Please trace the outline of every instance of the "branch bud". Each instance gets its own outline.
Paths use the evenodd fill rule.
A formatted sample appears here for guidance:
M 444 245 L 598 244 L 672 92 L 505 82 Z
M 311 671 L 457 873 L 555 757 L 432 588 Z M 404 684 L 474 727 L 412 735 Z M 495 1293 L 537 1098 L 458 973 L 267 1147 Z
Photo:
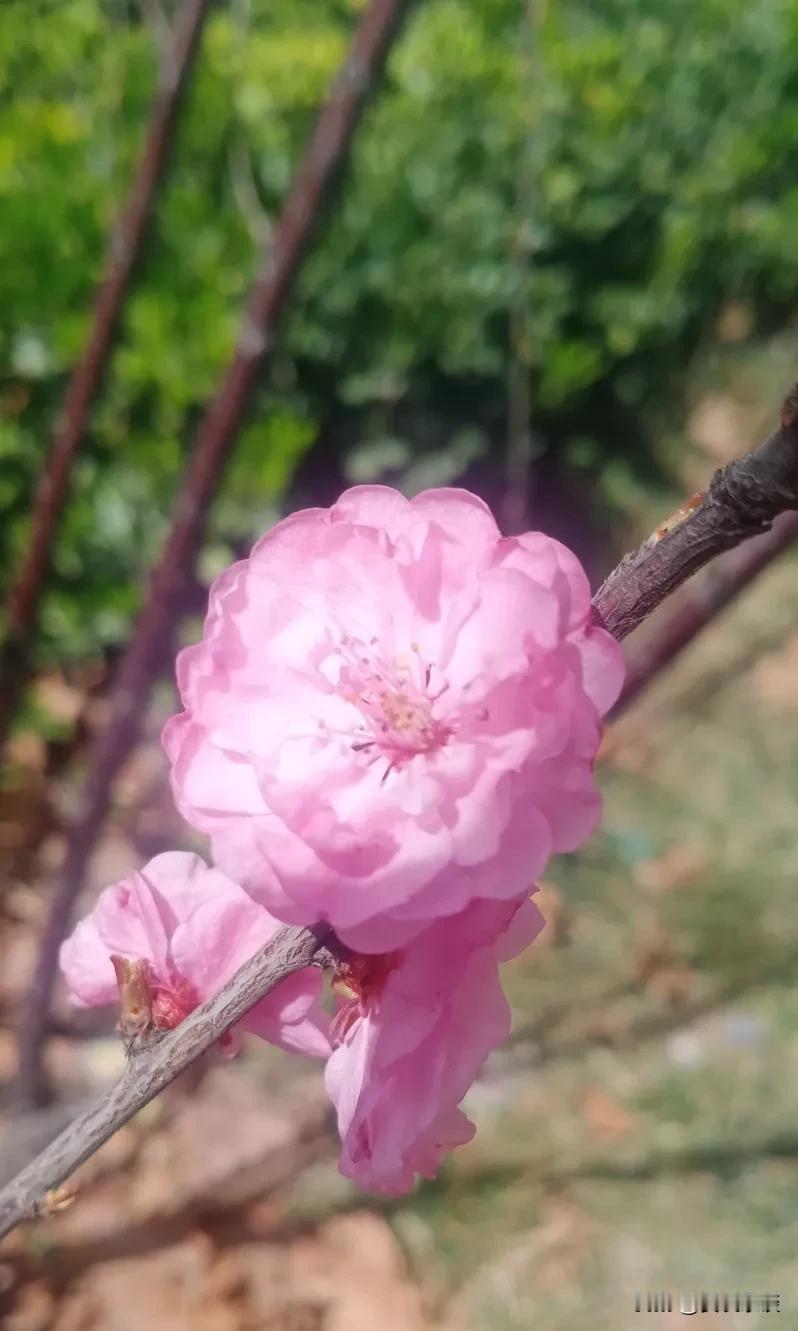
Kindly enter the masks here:
M 116 1030 L 127 1044 L 140 1039 L 152 1028 L 152 996 L 149 965 L 148 961 L 139 959 L 131 960 L 115 954 L 110 957 L 116 975 L 120 1002 L 120 1013 Z

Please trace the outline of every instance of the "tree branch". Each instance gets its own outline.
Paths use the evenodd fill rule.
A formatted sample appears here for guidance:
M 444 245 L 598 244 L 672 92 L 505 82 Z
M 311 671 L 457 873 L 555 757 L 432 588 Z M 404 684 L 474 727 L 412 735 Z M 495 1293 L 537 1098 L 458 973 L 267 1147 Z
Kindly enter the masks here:
M 36 626 L 38 609 L 61 511 L 66 500 L 73 463 L 112 353 L 121 311 L 135 269 L 143 251 L 159 187 L 164 175 L 182 98 L 192 69 L 209 0 L 183 0 L 160 70 L 158 87 L 142 152 L 127 203 L 116 224 L 110 240 L 104 274 L 95 299 L 92 322 L 85 348 L 71 375 L 55 426 L 51 446 L 35 499 L 30 534 L 24 559 L 10 588 L 6 612 L 6 633 L 0 656 L 0 752 L 3 747 L 8 728 L 28 678 L 30 649 Z
M 43 1200 L 106 1140 L 206 1050 L 280 980 L 309 965 L 333 965 L 339 953 L 339 946 L 327 925 L 308 930 L 293 928 L 282 930 L 271 943 L 241 968 L 222 991 L 156 1044 L 132 1056 L 121 1080 L 95 1107 L 79 1117 L 0 1194 L 0 1238 L 22 1220 L 41 1212 Z M 784 406 L 781 427 L 755 452 L 717 472 L 707 492 L 673 514 L 636 552 L 624 558 L 593 600 L 602 619 L 618 639 L 623 637 L 661 603 L 665 596 L 717 553 L 769 527 L 780 512 L 798 508 L 798 394 L 794 389 Z
M 715 472 L 706 493 L 697 495 L 668 519 L 633 553 L 626 556 L 604 582 L 592 600 L 600 620 L 620 642 L 631 632 L 673 591 L 717 555 L 768 529 L 781 512 L 798 508 L 798 385 L 794 386 L 783 405 L 780 426 L 757 450 Z
M 242 322 L 235 351 L 194 438 L 187 470 L 177 496 L 165 549 L 152 578 L 149 595 L 122 661 L 111 697 L 109 719 L 89 756 L 88 773 L 78 813 L 69 834 L 65 859 L 60 871 L 42 943 L 20 1041 L 19 1102 L 28 1105 L 41 1103 L 48 1093 L 41 1063 L 59 947 L 67 929 L 86 866 L 110 802 L 112 784 L 136 741 L 153 681 L 168 654 L 203 533 L 206 517 L 252 393 L 274 349 L 281 317 L 319 220 L 343 168 L 368 95 L 380 77 L 393 40 L 411 0 L 370 0 L 360 19 L 351 47 L 318 119 L 285 199 L 273 236 L 267 239 Z
M 729 552 L 708 568 L 685 593 L 683 600 L 665 622 L 649 634 L 628 664 L 623 690 L 608 719 L 616 719 L 665 667 L 669 666 L 708 624 L 781 554 L 798 540 L 798 512 L 786 512 L 776 518 L 770 530 Z
M 64 1181 L 141 1108 L 162 1091 L 279 982 L 295 972 L 330 959 L 331 930 L 326 925 L 312 929 L 284 928 L 270 943 L 245 964 L 215 997 L 193 1012 L 177 1028 L 129 1056 L 127 1068 L 115 1086 L 93 1106 L 78 1117 L 0 1193 L 0 1238 L 22 1221 L 42 1213 L 44 1198 Z

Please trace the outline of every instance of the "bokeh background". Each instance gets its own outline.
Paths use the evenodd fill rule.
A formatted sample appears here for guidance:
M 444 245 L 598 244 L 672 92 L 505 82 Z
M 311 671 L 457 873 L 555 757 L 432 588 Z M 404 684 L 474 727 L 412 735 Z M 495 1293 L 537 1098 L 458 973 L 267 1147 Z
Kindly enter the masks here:
M 468 1099 L 480 1131 L 434 1183 L 391 1205 L 356 1194 L 339 1177 L 317 1069 L 258 1048 L 233 1065 L 203 1067 L 128 1126 L 84 1172 L 77 1204 L 10 1239 L 0 1273 L 8 1331 L 424 1331 L 597 1331 L 682 1325 L 679 1315 L 634 1313 L 638 1290 L 779 1292 L 785 1313 L 798 1309 L 798 995 L 798 818 L 798 581 L 789 551 L 609 729 L 601 760 L 606 823 L 582 854 L 553 863 L 541 893 L 549 922 L 541 942 L 509 971 L 516 1031 Z M 179 636 L 195 640 L 209 581 L 284 511 L 330 500 L 347 484 L 381 479 L 412 493 L 429 485 L 463 483 L 483 495 L 508 527 L 526 520 L 576 547 L 595 581 L 719 464 L 745 451 L 770 427 L 798 360 L 798 10 L 781 0 L 423 0 L 410 15 L 294 294 L 271 369 L 261 380 L 214 505 Z M 191 434 L 232 350 L 242 303 L 300 151 L 363 7 L 362 0 L 229 0 L 212 7 L 141 267 L 74 474 L 35 641 L 33 681 L 17 718 L 0 785 L 0 1161 L 6 1169 L 118 1070 L 112 1013 L 78 1022 L 60 997 L 46 1056 L 56 1095 L 47 1110 L 14 1112 L 15 1034 L 92 737 L 106 723 L 108 690 L 161 547 Z M 173 4 L 163 0 L 4 0 L 0 19 L 0 593 L 26 546 L 33 493 L 69 370 L 81 351 L 111 223 L 130 185 Z M 197 844 L 172 810 L 157 732 L 175 703 L 168 674 L 159 681 L 140 743 L 120 778 L 81 900 L 161 848 Z M 703 1325 L 757 1327 L 765 1314 L 702 1318 Z

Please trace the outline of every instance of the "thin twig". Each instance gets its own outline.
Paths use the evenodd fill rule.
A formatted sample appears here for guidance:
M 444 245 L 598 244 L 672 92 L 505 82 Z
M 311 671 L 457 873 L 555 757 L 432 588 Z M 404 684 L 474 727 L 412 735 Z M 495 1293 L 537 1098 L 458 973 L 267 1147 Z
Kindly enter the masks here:
M 66 500 L 72 466 L 111 356 L 122 308 L 135 269 L 143 251 L 158 192 L 168 160 L 181 103 L 197 51 L 209 0 L 183 0 L 169 45 L 161 64 L 158 87 L 144 144 L 127 205 L 117 221 L 108 248 L 105 271 L 96 296 L 90 331 L 83 355 L 74 368 L 55 425 L 51 446 L 34 504 L 30 536 L 23 561 L 10 588 L 6 611 L 6 633 L 0 656 L 0 752 L 30 672 L 30 651 L 59 518 Z
M 113 1088 L 86 1112 L 78 1117 L 0 1193 L 0 1238 L 25 1219 L 37 1215 L 47 1194 L 59 1186 L 130 1118 L 171 1083 L 281 980 L 311 965 L 324 955 L 332 937 L 327 925 L 313 929 L 285 928 L 237 972 L 218 995 L 188 1016 L 176 1029 L 129 1058 L 125 1071 Z
M 344 164 L 369 91 L 377 81 L 410 0 L 371 0 L 361 19 L 348 56 L 320 114 L 307 149 L 285 199 L 273 237 L 267 242 L 252 289 L 233 357 L 199 427 L 178 497 L 165 550 L 153 577 L 149 596 L 121 665 L 110 702 L 110 717 L 92 752 L 81 806 L 70 834 L 42 944 L 20 1041 L 19 1099 L 23 1105 L 40 1103 L 47 1096 L 42 1059 L 59 946 L 66 932 L 87 863 L 109 805 L 111 785 L 135 743 L 154 678 L 168 658 L 185 591 L 202 538 L 207 513 L 254 388 L 274 347 L 281 316 L 316 226 Z
M 699 633 L 784 551 L 798 541 L 798 512 L 780 514 L 768 532 L 729 552 L 706 570 L 684 593 L 684 600 L 636 651 L 628 667 L 623 691 L 611 714 L 612 720 L 622 713 L 665 667 L 670 666 Z
M 779 513 L 798 508 L 798 384 L 783 403 L 780 427 L 755 451 L 715 472 L 706 493 L 698 494 L 660 526 L 635 552 L 626 556 L 604 582 L 592 600 L 597 616 L 619 641 L 641 624 L 673 591 L 716 556 L 751 537 L 768 531 Z
M 228 152 L 228 162 L 232 193 L 239 212 L 253 242 L 259 246 L 263 245 L 273 233 L 271 219 L 260 199 L 254 176 L 249 146 L 243 139 L 236 139 L 230 145 Z
M 157 49 L 161 49 L 168 41 L 170 33 L 170 22 L 159 0 L 139 0 L 139 7 L 143 19 L 149 28 Z
M 538 0 L 527 0 L 521 20 L 520 56 L 526 120 L 516 173 L 516 197 L 509 259 L 512 270 L 512 292 L 508 317 L 507 441 L 506 484 L 501 510 L 502 528 L 507 535 L 523 532 L 529 528 L 530 491 L 535 450 L 533 435 L 531 378 L 533 365 L 530 291 L 534 260 L 534 209 L 538 167 L 537 107 L 536 102 L 537 27 L 542 16 L 536 10 Z

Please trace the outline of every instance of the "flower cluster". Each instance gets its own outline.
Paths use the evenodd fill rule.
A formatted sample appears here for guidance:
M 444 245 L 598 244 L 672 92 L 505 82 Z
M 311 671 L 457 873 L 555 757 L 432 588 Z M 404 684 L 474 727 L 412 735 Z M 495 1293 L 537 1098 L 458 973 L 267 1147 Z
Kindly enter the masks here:
M 246 1018 L 246 1028 L 293 1048 L 324 1055 L 331 1040 L 326 1079 L 343 1138 L 341 1170 L 369 1188 L 400 1192 L 435 1171 L 443 1152 L 468 1139 L 473 1129 L 458 1105 L 489 1051 L 507 1035 L 509 1016 L 498 978 L 498 964 L 531 941 L 542 922 L 528 895 L 551 854 L 577 847 L 595 826 L 601 810 L 592 772 L 604 713 L 619 693 L 623 665 L 616 641 L 592 620 L 588 582 L 574 555 L 539 532 L 503 539 L 486 505 L 466 491 L 434 489 L 409 502 L 390 488 L 350 489 L 332 508 L 301 511 L 279 523 L 213 586 L 203 639 L 177 659 L 183 710 L 163 732 L 176 802 L 189 823 L 210 837 L 215 870 L 187 856 L 161 855 L 139 875 L 106 893 L 64 948 L 62 966 L 73 993 L 83 1002 L 107 1001 L 114 989 L 110 953 L 145 959 L 170 1021 L 212 993 L 278 925 L 328 921 L 345 956 L 335 988 L 345 990 L 326 1036 L 314 974 L 302 973 L 283 983 Z

